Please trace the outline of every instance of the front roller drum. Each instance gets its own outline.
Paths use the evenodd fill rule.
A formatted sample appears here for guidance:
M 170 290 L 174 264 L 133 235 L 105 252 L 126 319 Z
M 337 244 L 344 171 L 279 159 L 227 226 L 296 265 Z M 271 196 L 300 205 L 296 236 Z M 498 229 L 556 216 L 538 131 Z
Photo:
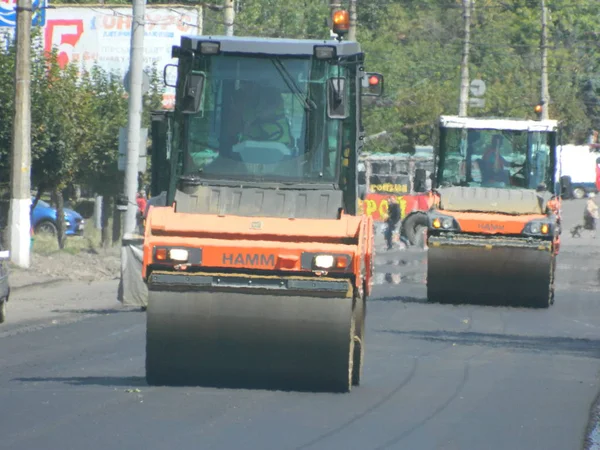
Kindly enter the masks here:
M 346 298 L 270 295 L 241 292 L 175 292 L 150 290 L 147 311 L 146 376 L 149 385 L 174 385 L 346 392 L 352 387 L 354 335 L 353 298 Z
M 488 239 L 457 239 L 453 240 L 432 236 L 429 240 L 427 285 L 428 299 L 433 302 L 448 303 L 489 304 L 546 308 L 553 303 L 555 258 L 549 241 L 529 242 L 516 240 Z

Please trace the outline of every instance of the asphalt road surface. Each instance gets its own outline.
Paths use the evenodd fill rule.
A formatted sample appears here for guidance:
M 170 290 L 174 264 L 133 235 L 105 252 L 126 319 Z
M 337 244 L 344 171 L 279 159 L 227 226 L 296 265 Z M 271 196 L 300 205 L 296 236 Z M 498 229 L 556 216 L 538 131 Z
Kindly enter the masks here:
M 39 449 L 250 449 L 271 450 L 330 449 L 475 449 L 573 450 L 582 448 L 588 435 L 594 436 L 597 416 L 595 404 L 600 385 L 600 244 L 586 236 L 579 239 L 566 236 L 558 266 L 556 303 L 549 310 L 480 306 L 456 306 L 429 304 L 425 298 L 425 251 L 379 251 L 377 258 L 377 286 L 368 306 L 366 362 L 363 385 L 344 395 L 194 388 L 149 388 L 144 381 L 145 315 L 140 312 L 120 312 L 6 336 L 0 339 L 0 449 Z

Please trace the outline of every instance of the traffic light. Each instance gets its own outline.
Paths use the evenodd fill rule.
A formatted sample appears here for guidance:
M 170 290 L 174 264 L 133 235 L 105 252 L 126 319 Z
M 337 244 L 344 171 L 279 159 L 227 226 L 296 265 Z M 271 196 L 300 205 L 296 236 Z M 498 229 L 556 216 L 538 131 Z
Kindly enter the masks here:
M 537 104 L 534 108 L 535 113 L 536 113 L 538 121 L 539 120 L 541 120 L 542 116 L 543 109 L 543 105 L 541 104 Z

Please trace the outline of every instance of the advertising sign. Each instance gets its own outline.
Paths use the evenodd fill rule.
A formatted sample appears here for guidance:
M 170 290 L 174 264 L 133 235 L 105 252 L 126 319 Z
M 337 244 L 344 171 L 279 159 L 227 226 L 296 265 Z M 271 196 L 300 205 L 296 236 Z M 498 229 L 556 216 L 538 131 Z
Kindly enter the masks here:
M 57 49 L 59 62 L 63 66 L 70 62 L 76 64 L 83 70 L 89 70 L 95 64 L 107 71 L 116 73 L 122 80 L 129 68 L 132 18 L 132 7 L 123 7 L 58 7 L 46 11 L 46 23 L 44 29 L 44 47 L 48 52 L 53 48 Z M 182 35 L 196 35 L 197 25 L 197 11 L 192 8 L 158 8 L 146 7 L 144 46 L 144 66 L 147 74 L 155 65 L 161 79 L 164 66 L 170 63 L 176 64 L 177 60 L 171 58 L 171 47 L 179 43 Z M 172 108 L 174 99 L 174 89 L 166 86 L 163 101 L 164 108 Z
M 0 0 L 0 27 L 16 28 L 16 12 L 17 0 Z M 33 11 L 32 16 L 32 26 L 45 26 L 45 20 L 47 4 L 47 0 L 32 0 L 32 7 Z
M 366 195 L 365 200 L 359 200 L 359 214 L 364 213 L 373 218 L 373 220 L 379 222 L 384 220 L 387 215 L 390 195 L 386 194 L 371 193 Z M 414 211 L 425 211 L 429 209 L 429 198 L 427 194 L 416 194 L 412 195 L 396 195 L 397 200 L 400 208 L 402 220 L 410 213 Z
M 372 192 L 394 194 L 406 194 L 411 192 L 410 176 L 401 174 L 399 175 L 371 175 L 369 179 L 369 187 Z

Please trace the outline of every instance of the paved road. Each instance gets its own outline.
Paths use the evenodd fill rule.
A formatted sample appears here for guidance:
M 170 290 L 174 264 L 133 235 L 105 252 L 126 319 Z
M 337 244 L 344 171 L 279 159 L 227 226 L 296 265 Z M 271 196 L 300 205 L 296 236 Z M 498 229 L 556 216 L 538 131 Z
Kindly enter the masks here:
M 3 337 L 0 341 L 0 449 L 97 449 L 132 448 L 155 449 L 259 449 L 263 450 L 366 449 L 519 449 L 568 450 L 581 448 L 587 435 L 588 419 L 600 386 L 600 271 L 599 244 L 590 238 L 570 239 L 566 231 L 564 248 L 559 260 L 556 303 L 550 310 L 428 304 L 425 299 L 424 273 L 425 261 L 423 251 L 381 251 L 377 257 L 378 284 L 368 306 L 367 352 L 364 385 L 345 395 L 192 388 L 150 388 L 143 381 L 145 314 L 135 311 L 106 314 L 76 322 Z

